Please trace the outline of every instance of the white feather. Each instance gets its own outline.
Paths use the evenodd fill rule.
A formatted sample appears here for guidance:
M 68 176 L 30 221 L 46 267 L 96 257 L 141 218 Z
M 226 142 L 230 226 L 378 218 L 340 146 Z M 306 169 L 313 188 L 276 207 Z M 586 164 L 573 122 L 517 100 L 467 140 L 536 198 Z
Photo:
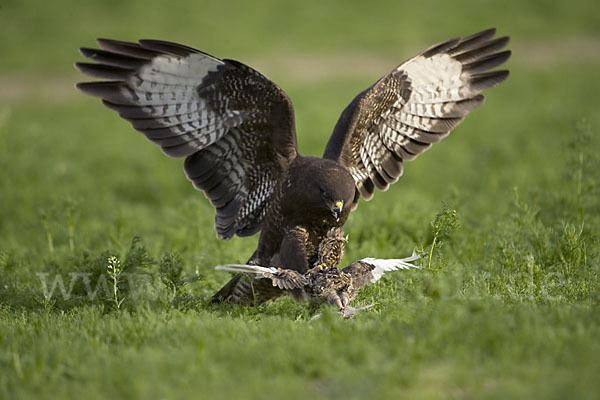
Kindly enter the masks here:
M 237 264 L 230 264 L 224 265 L 215 266 L 215 270 L 222 270 L 241 273 L 242 272 L 256 274 L 260 275 L 273 274 L 277 273 L 277 269 L 272 267 L 264 267 L 255 265 Z
M 142 79 L 146 81 L 168 85 L 190 85 L 195 86 L 210 72 L 216 71 L 219 65 L 223 65 L 223 62 L 205 54 L 192 53 L 185 57 L 176 57 L 169 55 L 162 55 L 154 58 L 151 63 L 144 66 L 139 70 L 138 74 Z
M 413 251 L 412 255 L 409 257 L 401 259 L 387 259 L 365 258 L 359 261 L 375 266 L 375 268 L 372 272 L 372 278 L 371 283 L 375 282 L 381 278 L 385 272 L 394 271 L 401 269 L 408 269 L 413 268 L 420 269 L 420 266 L 413 265 L 411 262 L 420 259 L 422 256 Z

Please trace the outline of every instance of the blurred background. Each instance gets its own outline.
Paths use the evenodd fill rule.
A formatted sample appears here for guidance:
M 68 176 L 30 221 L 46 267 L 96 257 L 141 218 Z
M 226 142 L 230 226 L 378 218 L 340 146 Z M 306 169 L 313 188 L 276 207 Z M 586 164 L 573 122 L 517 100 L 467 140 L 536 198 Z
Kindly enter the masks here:
M 406 59 L 434 43 L 496 26 L 500 35 L 511 35 L 513 55 L 507 65 L 512 75 L 503 85 L 488 92 L 488 103 L 476 112 L 447 140 L 407 166 L 405 177 L 384 196 L 376 195 L 371 211 L 391 201 L 399 215 L 412 206 L 411 198 L 428 216 L 439 207 L 440 199 L 450 198 L 470 208 L 473 221 L 481 221 L 513 195 L 512 187 L 557 184 L 567 179 L 563 169 L 557 168 L 576 125 L 583 120 L 598 127 L 600 43 L 600 13 L 594 0 L 564 2 L 534 1 L 376 1 L 367 3 L 359 1 L 180 1 L 167 3 L 147 0 L 117 1 L 61 1 L 4 0 L 0 1 L 0 200 L 0 239 L 3 247 L 22 253 L 26 242 L 28 251 L 43 253 L 48 249 L 43 224 L 55 224 L 57 240 L 66 246 L 68 233 L 64 216 L 51 218 L 70 209 L 78 217 L 78 243 L 86 248 L 105 245 L 109 237 L 121 242 L 136 234 L 150 239 L 161 249 L 187 245 L 180 225 L 190 218 L 198 228 L 196 240 L 215 240 L 211 230 L 213 211 L 184 178 L 180 161 L 169 160 L 98 101 L 74 90 L 75 82 L 86 79 L 73 69 L 74 62 L 83 60 L 77 49 L 81 46 L 94 46 L 97 36 L 128 40 L 154 38 L 180 42 L 224 58 L 234 58 L 257 68 L 287 91 L 295 105 L 300 151 L 319 156 L 342 109 L 358 93 Z M 359 212 L 350 224 L 362 218 Z M 156 233 L 158 225 L 167 232 Z M 121 221 L 135 221 L 131 226 Z
M 598 128 L 600 124 L 600 10 L 597 0 L 391 0 L 387 1 L 313 0 L 294 1 L 0 0 L 0 398 L 91 398 L 189 398 L 205 392 L 209 398 L 265 398 L 265 392 L 292 399 L 319 398 L 598 398 L 598 281 L 598 239 L 600 235 L 600 181 Z M 353 212 L 344 229 L 351 236 L 343 265 L 366 256 L 389 258 L 408 256 L 414 248 L 428 249 L 432 242 L 432 223 L 445 203 L 459 214 L 462 227 L 434 257 L 431 269 L 395 274 L 364 290 L 356 303 L 377 302 L 376 307 L 353 321 L 343 321 L 332 312 L 313 322 L 314 309 L 283 299 L 260 308 L 214 307 L 206 301 L 229 277 L 213 271 L 214 264 L 245 262 L 255 248 L 256 238 L 218 241 L 213 230 L 214 210 L 184 177 L 181 160 L 169 159 L 98 100 L 76 91 L 74 83 L 86 79 L 74 69 L 79 46 L 93 47 L 97 37 L 134 41 L 144 37 L 180 42 L 220 57 L 239 60 L 263 72 L 289 94 L 295 106 L 300 152 L 320 156 L 340 113 L 353 97 L 403 61 L 435 43 L 492 27 L 512 38 L 509 80 L 486 92 L 486 104 L 471 114 L 449 137 L 406 166 L 402 180 Z M 153 283 L 145 298 L 125 297 L 124 310 L 114 313 L 104 299 L 89 300 L 83 290 L 69 301 L 45 297 L 37 273 L 68 277 L 74 271 L 104 276 L 108 254 L 125 257 L 134 236 L 140 236 L 146 249 L 137 260 Z M 198 278 L 185 288 L 181 307 L 163 283 L 157 260 L 171 251 L 181 255 L 184 277 Z
M 142 210 L 149 204 L 148 214 L 162 213 L 160 206 L 184 202 L 188 206 L 201 198 L 185 180 L 179 161 L 169 160 L 99 102 L 76 91 L 73 84 L 84 78 L 72 66 L 83 59 L 76 50 L 81 46 L 94 46 L 97 36 L 128 40 L 154 38 L 180 42 L 224 58 L 234 58 L 255 67 L 280 85 L 291 97 L 295 106 L 300 149 L 303 154 L 319 155 L 342 109 L 358 93 L 407 58 L 436 42 L 496 26 L 500 35 L 511 35 L 513 55 L 508 64 L 512 74 L 505 84 L 489 92 L 486 106 L 472 114 L 450 139 L 407 166 L 402 188 L 394 187 L 391 192 L 404 195 L 408 189 L 423 204 L 439 205 L 439 199 L 468 185 L 502 195 L 516 185 L 564 179 L 554 166 L 578 120 L 586 119 L 597 127 L 600 85 L 597 73 L 600 62 L 600 13 L 594 0 L 565 2 L 533 1 L 375 1 L 368 4 L 361 1 L 191 1 L 163 2 L 143 0 L 121 1 L 61 1 L 4 0 L 0 1 L 0 186 L 2 209 L 0 232 L 5 247 L 20 248 L 23 243 L 44 250 L 46 239 L 40 230 L 40 215 L 74 202 L 85 217 L 81 239 L 89 245 L 103 240 L 105 226 L 118 226 L 123 214 L 135 214 L 137 234 L 153 236 L 156 228 Z M 213 211 L 200 199 L 202 213 L 210 227 Z M 168 214 L 154 217 L 164 220 L 178 216 Z

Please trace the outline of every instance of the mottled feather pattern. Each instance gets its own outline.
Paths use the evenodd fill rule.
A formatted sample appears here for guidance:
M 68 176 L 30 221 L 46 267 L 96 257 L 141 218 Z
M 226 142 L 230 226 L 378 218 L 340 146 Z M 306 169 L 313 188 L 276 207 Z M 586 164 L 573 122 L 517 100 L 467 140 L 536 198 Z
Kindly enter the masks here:
M 493 39 L 495 28 L 462 38 L 451 39 L 433 46 L 424 52 L 402 64 L 358 96 L 344 112 L 328 144 L 324 156 L 338 160 L 348 167 L 354 178 L 360 195 L 367 200 L 371 198 L 375 189 L 386 190 L 403 172 L 402 161 L 410 161 L 449 134 L 465 117 L 472 110 L 483 103 L 485 97 L 480 94 L 483 90 L 496 86 L 508 77 L 508 71 L 487 71 L 504 63 L 510 56 L 510 51 L 500 51 L 508 42 L 508 37 Z
M 385 259 L 367 258 L 354 262 L 342 270 L 335 267 L 319 265 L 302 274 L 297 271 L 279 268 L 270 268 L 252 265 L 235 265 L 217 266 L 216 269 L 232 271 L 240 273 L 228 285 L 234 283 L 235 287 L 229 291 L 228 300 L 241 304 L 256 304 L 285 295 L 290 295 L 299 301 L 310 299 L 335 305 L 344 309 L 350 301 L 354 299 L 362 287 L 376 282 L 387 272 L 420 267 L 410 263 L 419 259 L 420 255 L 413 252 L 412 256 L 402 259 Z M 239 277 L 244 274 L 244 278 Z
M 227 293 L 227 300 L 239 304 L 254 305 L 286 295 L 291 295 L 298 301 L 309 299 L 326 302 L 338 292 L 352 292 L 352 276 L 336 268 L 328 267 L 321 268 L 316 267 L 303 274 L 296 271 L 278 268 L 276 273 L 263 272 L 267 268 L 249 265 L 234 265 L 218 266 L 217 269 L 240 272 L 228 285 L 233 284 L 232 288 Z
M 271 279 L 273 285 L 281 289 L 290 290 L 297 289 L 301 289 L 309 284 L 308 278 L 304 275 L 297 272 L 293 270 L 278 268 L 276 273 L 272 275 Z
M 337 226 L 329 230 L 324 238 L 319 244 L 317 252 L 317 259 L 314 263 L 313 266 L 325 265 L 329 267 L 337 267 L 342 260 L 344 255 L 345 244 L 348 239 L 344 234 L 343 230 Z
M 406 81 L 402 73 L 390 73 L 376 83 L 377 90 L 369 90 L 360 101 L 361 106 L 365 106 L 365 110 L 357 121 L 355 128 L 355 132 L 362 132 L 362 134 L 352 136 L 351 143 L 351 158 L 356 163 L 349 169 L 358 183 L 369 178 L 371 172 L 381 167 L 382 161 L 381 156 L 384 154 L 378 128 L 382 121 L 390 112 L 394 108 L 396 103 L 401 104 L 398 98 L 398 93 L 400 93 L 404 82 Z
M 216 266 L 215 269 L 235 272 L 239 273 L 227 284 L 232 286 L 227 292 L 227 300 L 238 304 L 249 305 L 257 305 L 269 300 L 272 300 L 286 294 L 294 296 L 298 296 L 297 300 L 302 300 L 305 295 L 303 289 L 310 285 L 308 277 L 293 270 L 278 268 L 249 265 L 232 264 L 223 266 Z
M 205 195 L 216 209 L 215 228 L 218 234 L 225 236 L 233 234 L 235 225 L 234 221 L 237 215 L 237 205 L 242 203 L 245 197 L 245 191 L 246 171 L 242 162 L 242 150 L 238 145 L 236 138 L 240 135 L 238 131 L 234 131 L 213 145 L 194 154 L 186 159 L 184 166 L 186 174 L 197 189 L 204 191 Z
M 251 190 L 245 197 L 236 216 L 235 225 L 240 236 L 246 236 L 256 232 L 256 228 L 260 226 L 260 223 L 264 218 L 268 210 L 268 206 L 276 184 L 275 174 L 269 173 L 266 168 L 267 173 L 260 175 L 255 173 L 250 175 L 254 177 L 249 179 L 247 185 Z
M 160 146 L 167 155 L 174 157 L 186 157 L 185 171 L 195 187 L 204 192 L 216 209 L 215 230 L 220 238 L 251 235 L 259 230 L 274 188 L 284 168 L 296 156 L 296 143 L 292 107 L 287 95 L 272 82 L 256 71 L 236 61 L 219 59 L 189 47 L 163 41 L 145 40 L 136 43 L 99 39 L 102 50 L 81 48 L 82 54 L 96 63 L 76 63 L 77 68 L 88 75 L 112 80 L 80 83 L 78 87 L 85 92 L 102 98 L 105 105 L 116 111 L 149 139 Z
M 335 267 L 327 267 L 322 269 L 316 268 L 312 270 L 307 274 L 309 283 L 305 290 L 306 290 L 309 297 L 313 299 L 332 303 L 335 297 L 338 296 L 338 292 L 348 293 L 348 292 L 352 291 L 352 276 Z
M 242 64 L 232 61 L 234 68 L 226 68 L 209 73 L 206 79 L 206 84 L 200 91 L 201 96 L 207 99 L 210 108 L 217 108 L 223 106 L 225 97 L 229 106 L 240 108 L 251 103 L 254 107 L 243 111 L 244 119 L 237 131 L 242 133 L 236 140 L 237 145 L 244 149 L 239 163 L 243 166 L 245 195 L 236 207 L 235 217 L 228 229 L 242 237 L 253 234 L 260 229 L 261 223 L 268 209 L 267 205 L 279 178 L 283 172 L 279 162 L 279 156 L 275 151 L 271 136 L 273 132 L 272 122 L 274 109 L 280 106 L 283 94 L 279 88 L 271 84 L 262 74 Z M 224 236 L 228 236 L 230 232 L 225 232 Z M 270 135 L 264 133 L 269 131 Z

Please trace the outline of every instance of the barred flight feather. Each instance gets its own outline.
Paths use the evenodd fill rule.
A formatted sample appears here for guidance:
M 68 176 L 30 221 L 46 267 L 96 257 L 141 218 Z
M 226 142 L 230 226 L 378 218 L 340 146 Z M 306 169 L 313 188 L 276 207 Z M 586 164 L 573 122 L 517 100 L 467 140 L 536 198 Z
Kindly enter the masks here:
M 508 71 L 488 71 L 508 61 L 511 51 L 501 51 L 509 41 L 508 37 L 493 39 L 496 29 L 489 29 L 466 37 L 451 39 L 437 44 L 402 64 L 378 81 L 370 88 L 360 93 L 342 114 L 327 145 L 324 156 L 342 162 L 353 174 L 358 192 L 367 200 L 371 199 L 374 188 L 385 190 L 401 175 L 402 167 L 394 168 L 403 161 L 410 161 L 449 134 L 474 109 L 484 102 L 483 90 L 496 86 L 508 77 Z M 394 92 L 394 101 L 389 101 L 388 96 L 392 88 Z
M 195 187 L 204 192 L 216 209 L 215 228 L 219 237 L 228 238 L 235 234 L 246 235 L 260 229 L 273 188 L 283 170 L 281 162 L 290 162 L 296 154 L 296 142 L 291 103 L 283 91 L 257 71 L 238 62 L 219 59 L 190 47 L 158 40 L 144 40 L 134 43 L 105 39 L 97 39 L 102 49 L 81 48 L 81 54 L 96 63 L 76 63 L 77 68 L 85 74 L 109 81 L 86 82 L 76 85 L 82 91 L 101 98 L 106 106 L 116 111 L 149 139 L 160 146 L 164 153 L 172 157 L 186 157 L 185 171 Z M 274 135 L 287 136 L 281 140 Z

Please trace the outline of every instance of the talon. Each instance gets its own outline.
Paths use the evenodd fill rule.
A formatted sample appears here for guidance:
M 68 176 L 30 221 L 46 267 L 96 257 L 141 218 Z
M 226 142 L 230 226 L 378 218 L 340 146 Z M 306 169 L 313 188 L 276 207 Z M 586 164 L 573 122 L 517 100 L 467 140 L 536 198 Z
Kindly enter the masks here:
M 346 308 L 348 305 L 350 300 L 348 294 L 344 293 L 339 294 L 339 298 L 340 297 L 343 308 Z

